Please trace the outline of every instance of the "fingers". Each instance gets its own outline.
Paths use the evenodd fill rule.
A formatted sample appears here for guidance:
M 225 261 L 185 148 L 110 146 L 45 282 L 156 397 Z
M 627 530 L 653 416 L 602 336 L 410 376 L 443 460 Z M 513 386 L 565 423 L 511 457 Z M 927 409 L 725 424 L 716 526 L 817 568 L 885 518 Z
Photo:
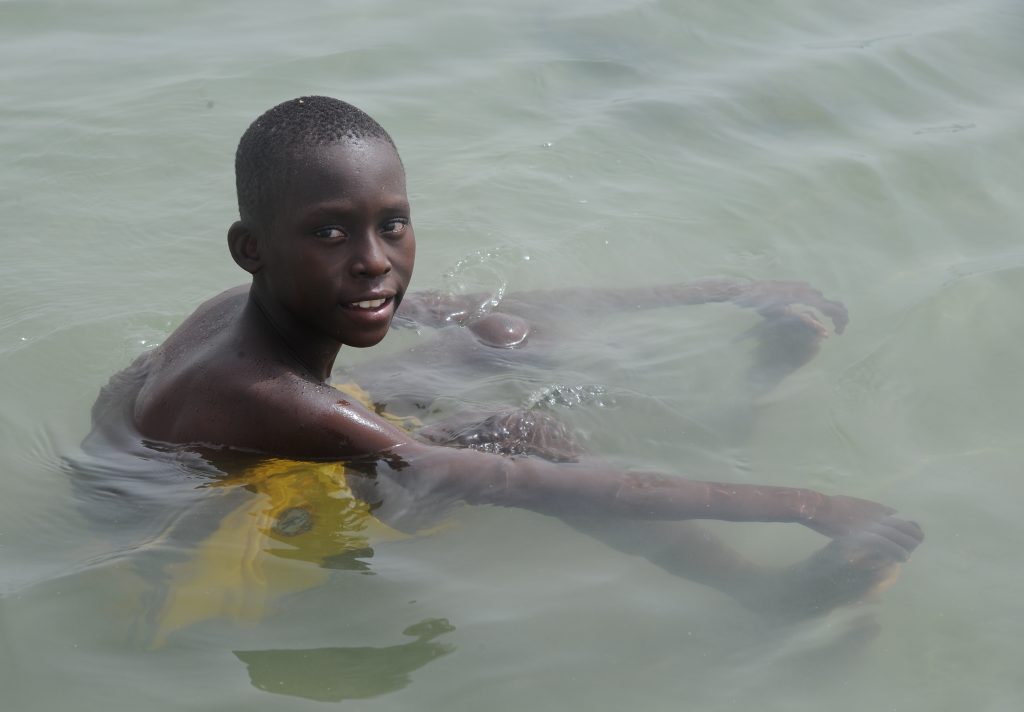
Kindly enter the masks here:
M 793 302 L 805 304 L 818 310 L 831 320 L 836 334 L 842 334 L 849 321 L 849 315 L 845 305 L 841 302 L 825 298 L 819 290 L 809 289 L 803 295 L 794 295 Z
M 796 325 L 812 333 L 816 341 L 828 337 L 828 331 L 825 325 L 810 311 L 800 311 L 802 312 L 793 311 L 790 316 Z
M 836 543 L 840 545 L 845 552 L 845 558 L 851 562 L 865 563 L 869 562 L 880 566 L 892 561 L 903 563 L 909 560 L 911 551 L 881 533 L 873 531 L 861 531 L 836 540 Z
M 910 555 L 923 539 L 923 533 L 916 523 L 889 516 L 857 533 L 850 535 L 849 540 L 854 541 L 859 541 L 876 553 L 889 557 L 897 561 L 904 562 L 908 560 Z
M 836 334 L 842 334 L 844 331 L 849 321 L 849 317 L 848 312 L 844 304 L 838 301 L 830 300 L 822 298 L 818 303 L 810 305 L 817 308 L 832 321 Z
M 768 281 L 754 283 L 747 293 L 735 301 L 738 305 L 756 308 L 766 318 L 784 314 L 789 305 L 801 304 L 815 308 L 831 320 L 836 334 L 843 334 L 849 321 L 848 311 L 842 302 L 825 298 L 821 291 L 804 282 L 792 281 Z
M 920 544 L 924 537 L 923 531 L 919 525 L 915 522 L 890 516 L 883 522 L 894 530 L 899 532 L 904 536 L 916 542 L 914 546 Z
M 810 335 L 816 342 L 828 336 L 828 329 L 811 311 L 797 311 L 787 306 L 758 311 L 765 319 L 736 337 L 736 341 L 752 338 L 762 339 L 780 335 L 789 338 L 806 338 Z

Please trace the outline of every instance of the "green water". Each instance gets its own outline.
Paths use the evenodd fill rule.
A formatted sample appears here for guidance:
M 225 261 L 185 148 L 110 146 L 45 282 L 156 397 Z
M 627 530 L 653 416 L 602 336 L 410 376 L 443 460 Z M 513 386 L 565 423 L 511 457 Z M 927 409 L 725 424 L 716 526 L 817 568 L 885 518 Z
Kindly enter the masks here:
M 3 710 L 291 710 L 338 704 L 357 710 L 736 710 L 1018 710 L 1024 697 L 1020 666 L 1022 567 L 1020 406 L 1024 385 L 1015 365 L 1022 350 L 1024 179 L 1024 9 L 1014 0 L 565 2 L 169 2 L 2 0 L 0 9 L 0 412 L 0 679 Z M 848 305 L 852 323 L 818 358 L 758 405 L 753 432 L 741 436 L 729 425 L 744 405 L 738 382 L 750 353 L 733 339 L 758 320 L 731 307 L 662 310 L 600 320 L 565 348 L 547 380 L 451 381 L 452 396 L 467 402 L 497 393 L 521 406 L 539 387 L 597 383 L 614 396 L 607 405 L 567 413 L 594 450 L 616 460 L 699 477 L 803 486 L 883 500 L 922 524 L 928 537 L 894 587 L 872 609 L 882 630 L 863 650 L 844 656 L 835 651 L 848 615 L 778 631 L 722 596 L 611 550 L 553 520 L 520 511 L 465 509 L 440 533 L 379 548 L 367 574 L 336 570 L 325 585 L 287 598 L 259 623 L 208 622 L 182 631 L 152 651 L 128 636 L 126 569 L 149 560 L 147 551 L 114 557 L 86 524 L 61 462 L 89 429 L 89 407 L 106 378 L 165 337 L 203 298 L 243 280 L 227 255 L 224 234 L 234 215 L 232 160 L 237 139 L 254 116 L 286 97 L 318 93 L 342 97 L 367 110 L 392 133 L 406 164 L 420 249 L 414 288 L 594 286 L 610 281 L 642 285 L 715 275 L 808 280 Z M 716 527 L 739 547 L 767 561 L 790 561 L 815 547 L 815 537 L 783 526 Z M 371 352 L 341 355 L 341 366 L 409 348 L 420 336 L 406 332 Z

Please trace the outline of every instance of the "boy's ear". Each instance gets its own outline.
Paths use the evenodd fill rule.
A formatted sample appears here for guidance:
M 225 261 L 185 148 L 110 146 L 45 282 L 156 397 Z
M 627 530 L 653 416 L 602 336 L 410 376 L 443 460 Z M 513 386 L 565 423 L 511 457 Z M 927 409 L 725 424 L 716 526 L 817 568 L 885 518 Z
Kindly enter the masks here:
M 230 252 L 233 259 L 242 269 L 252 274 L 256 274 L 262 267 L 262 260 L 257 237 L 250 228 L 241 221 L 237 221 L 230 226 L 227 235 L 227 239 Z

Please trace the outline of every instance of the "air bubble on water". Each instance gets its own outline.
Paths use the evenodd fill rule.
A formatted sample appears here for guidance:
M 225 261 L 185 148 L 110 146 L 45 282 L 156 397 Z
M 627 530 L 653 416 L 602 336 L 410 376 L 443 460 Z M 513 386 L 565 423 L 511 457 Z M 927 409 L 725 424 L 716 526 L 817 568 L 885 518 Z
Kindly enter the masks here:
M 520 251 L 508 246 L 500 246 L 489 249 L 477 251 L 461 259 L 444 275 L 445 289 L 449 294 L 458 295 L 480 294 L 481 300 L 471 308 L 471 312 L 465 316 L 470 319 L 482 317 L 495 309 L 504 298 L 508 284 L 506 270 L 514 261 L 524 259 L 524 255 Z
M 581 384 L 575 385 L 553 384 L 537 391 L 527 398 L 526 405 L 527 409 L 564 407 L 569 408 L 587 406 L 603 408 L 617 405 L 614 395 L 610 394 L 605 386 L 598 384 Z
M 553 145 L 553 143 L 549 141 L 542 144 L 544 148 L 551 148 Z

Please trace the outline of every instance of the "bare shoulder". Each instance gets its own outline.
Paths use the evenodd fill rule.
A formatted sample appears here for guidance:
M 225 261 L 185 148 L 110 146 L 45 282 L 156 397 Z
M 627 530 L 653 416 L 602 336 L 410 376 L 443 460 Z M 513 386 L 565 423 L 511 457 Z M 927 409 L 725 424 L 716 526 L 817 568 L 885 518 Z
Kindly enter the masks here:
M 204 302 L 158 347 L 145 356 L 145 375 L 135 396 L 134 411 L 135 424 L 142 434 L 152 439 L 170 442 L 214 441 L 201 436 L 217 422 L 231 415 L 236 408 L 229 405 L 239 394 L 242 385 L 255 377 L 250 360 L 245 358 L 244 331 L 239 328 L 239 317 L 246 301 L 245 286 L 228 290 Z
M 294 457 L 314 459 L 356 457 L 376 453 L 410 443 L 409 435 L 352 396 L 327 384 L 309 381 L 296 374 L 284 374 L 273 381 L 265 381 L 254 386 L 245 398 L 254 417 L 248 432 L 263 434 L 256 449 Z
M 148 355 L 143 381 L 136 395 L 133 410 L 135 426 L 144 437 L 165 442 L 210 444 L 298 458 L 346 457 L 373 453 L 408 442 L 408 435 L 348 395 L 310 377 L 271 338 L 264 321 L 248 310 L 246 288 L 236 288 L 223 293 L 202 304 L 164 343 Z
M 304 459 L 339 458 L 357 456 L 381 451 L 409 441 L 405 433 L 348 395 L 328 385 L 309 380 L 284 363 L 247 358 L 221 351 L 208 354 L 202 362 L 194 361 L 189 368 L 166 377 L 153 379 L 153 387 L 143 391 L 136 406 L 136 423 L 143 434 L 155 439 L 181 443 L 202 443 Z

